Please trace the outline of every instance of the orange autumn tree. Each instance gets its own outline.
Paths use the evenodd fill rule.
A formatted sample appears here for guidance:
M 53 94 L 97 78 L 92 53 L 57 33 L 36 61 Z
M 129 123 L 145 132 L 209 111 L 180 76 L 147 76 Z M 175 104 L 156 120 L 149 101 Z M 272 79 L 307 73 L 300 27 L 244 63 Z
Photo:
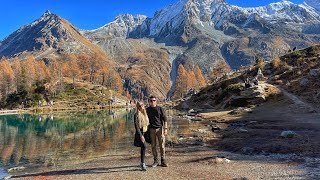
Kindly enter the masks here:
M 183 97 L 183 96 L 185 93 L 187 89 L 187 77 L 188 79 L 187 73 L 183 65 L 181 63 L 178 67 L 177 76 L 175 82 L 175 88 L 173 98 L 179 98 Z
M 229 65 L 224 61 L 221 61 L 217 62 L 217 63 L 213 65 L 212 70 L 210 75 L 210 79 L 213 80 L 216 78 L 221 77 L 223 74 L 231 72 L 231 69 Z
M 81 77 L 82 80 L 89 81 L 90 67 L 89 69 L 90 65 L 90 57 L 86 54 L 82 53 L 77 56 L 79 68 L 80 68 L 82 74 Z
M 21 84 L 22 79 L 21 75 L 22 73 L 22 69 L 21 60 L 17 57 L 15 58 L 14 59 L 11 66 L 12 66 L 13 72 L 14 72 L 15 82 L 15 90 L 17 93 L 19 86 L 20 82 Z
M 37 79 L 38 80 L 48 80 L 50 77 L 51 76 L 49 68 L 47 66 L 44 61 L 38 61 L 37 64 L 36 68 L 39 75 L 40 74 L 39 78 L 38 76 Z
M 194 70 L 194 73 L 198 84 L 197 89 L 199 89 L 205 86 L 206 84 L 206 80 L 201 71 L 198 65 L 197 65 Z
M 98 63 L 97 70 L 97 80 L 101 85 L 105 85 L 106 80 L 109 73 L 110 69 L 111 68 L 109 63 L 108 62 L 106 57 L 99 54 L 96 54 L 95 58 L 96 58 Z
M 64 74 L 68 77 L 72 79 L 73 84 L 73 88 L 75 88 L 75 78 L 78 77 L 81 73 L 81 71 L 78 64 L 77 59 L 77 57 L 73 54 L 69 54 L 67 58 L 67 62 L 63 64 L 63 74 Z
M 2 59 L 0 62 L 0 90 L 3 96 L 9 95 L 8 94 L 12 91 L 14 83 L 15 75 L 14 77 L 14 72 L 8 60 L 6 59 Z
M 94 57 L 90 59 L 89 64 L 89 80 L 91 83 L 95 83 L 96 79 L 96 76 L 99 69 L 99 64 L 98 60 L 96 56 L 94 56 Z
M 122 79 L 119 73 L 113 70 L 111 71 L 110 72 L 108 78 L 109 83 L 109 87 L 112 89 L 117 91 L 118 93 L 122 94 L 123 90 L 123 84 Z
M 62 68 L 63 70 L 63 64 L 59 61 L 56 59 L 52 59 L 49 65 L 50 75 L 49 81 L 50 87 L 50 91 L 51 91 L 55 94 L 57 90 L 62 90 L 63 82 L 63 73 Z
M 187 89 L 196 88 L 198 87 L 198 83 L 194 72 L 192 70 L 188 70 L 190 71 L 187 71 Z
M 123 82 L 121 77 L 119 73 L 116 73 L 115 76 L 116 86 L 115 87 L 118 93 L 121 94 L 123 93 Z
M 107 75 L 108 75 L 110 70 L 109 69 L 106 65 L 101 64 L 101 66 L 98 71 L 98 74 L 101 79 L 100 82 L 101 80 L 101 85 L 105 85 L 106 79 L 107 79 Z
M 26 79 L 27 87 L 30 88 L 31 88 L 32 85 L 35 81 L 37 77 L 35 76 L 37 76 L 36 69 L 36 62 L 33 56 L 31 55 L 27 55 L 26 59 L 23 64 L 26 74 Z

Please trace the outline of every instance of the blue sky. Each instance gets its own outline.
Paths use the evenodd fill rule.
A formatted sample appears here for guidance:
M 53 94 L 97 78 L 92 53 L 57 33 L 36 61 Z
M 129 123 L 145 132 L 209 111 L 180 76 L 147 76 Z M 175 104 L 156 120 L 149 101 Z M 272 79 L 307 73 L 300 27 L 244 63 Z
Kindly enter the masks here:
M 23 25 L 28 24 L 40 17 L 46 10 L 48 10 L 63 17 L 76 26 L 81 29 L 95 29 L 104 25 L 113 20 L 116 15 L 125 13 L 136 14 L 143 14 L 152 17 L 155 11 L 160 9 L 177 1 L 178 0 L 7 0 L 1 2 L 0 19 L 0 40 L 4 39 L 8 35 L 18 29 Z M 280 0 L 224 0 L 228 3 L 244 7 L 251 7 L 260 6 L 279 1 Z M 303 0 L 294 0 L 290 1 L 298 4 L 303 2 Z

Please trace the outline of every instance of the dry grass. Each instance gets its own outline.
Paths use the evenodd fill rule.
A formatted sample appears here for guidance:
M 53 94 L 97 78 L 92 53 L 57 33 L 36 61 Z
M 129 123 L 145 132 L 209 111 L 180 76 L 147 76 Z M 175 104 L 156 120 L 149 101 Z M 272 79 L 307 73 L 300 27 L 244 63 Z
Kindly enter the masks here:
M 219 111 L 217 112 L 212 112 L 204 113 L 200 113 L 198 116 L 202 117 L 201 118 L 210 120 L 211 119 L 221 119 L 219 120 L 223 119 L 223 121 L 228 121 L 237 119 L 241 118 L 240 114 L 239 116 L 230 115 L 230 112 L 232 111 Z

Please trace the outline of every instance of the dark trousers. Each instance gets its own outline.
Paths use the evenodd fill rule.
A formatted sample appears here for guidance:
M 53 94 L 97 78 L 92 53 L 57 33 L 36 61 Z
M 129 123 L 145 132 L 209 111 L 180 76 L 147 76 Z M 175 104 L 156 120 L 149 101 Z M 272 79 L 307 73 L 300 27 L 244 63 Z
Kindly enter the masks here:
M 146 147 L 146 143 L 143 143 L 143 146 L 142 144 L 140 152 L 141 158 L 141 163 L 144 163 L 145 161 L 145 157 Z

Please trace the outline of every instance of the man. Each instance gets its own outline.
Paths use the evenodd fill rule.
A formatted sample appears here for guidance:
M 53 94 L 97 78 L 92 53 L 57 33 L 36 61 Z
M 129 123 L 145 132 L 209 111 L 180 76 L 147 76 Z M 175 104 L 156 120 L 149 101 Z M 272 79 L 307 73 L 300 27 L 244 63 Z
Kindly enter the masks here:
M 168 166 L 165 160 L 165 137 L 167 134 L 167 129 L 168 131 L 167 124 L 167 119 L 164 111 L 161 107 L 157 105 L 157 101 L 156 97 L 152 96 L 150 96 L 149 101 L 149 107 L 147 108 L 147 112 L 149 120 L 149 128 L 150 132 L 151 140 L 152 151 L 154 159 L 154 164 L 153 162 L 152 167 L 155 167 L 159 165 L 156 143 L 157 139 L 160 147 L 161 163 L 160 165 L 163 167 L 167 167 Z

